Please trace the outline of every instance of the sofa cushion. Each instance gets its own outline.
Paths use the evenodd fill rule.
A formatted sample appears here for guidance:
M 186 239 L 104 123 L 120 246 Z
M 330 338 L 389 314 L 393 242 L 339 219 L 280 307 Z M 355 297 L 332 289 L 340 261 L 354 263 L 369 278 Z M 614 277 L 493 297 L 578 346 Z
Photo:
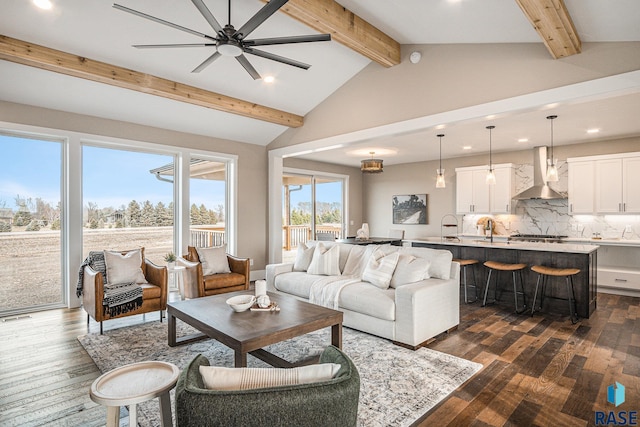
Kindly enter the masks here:
M 362 275 L 362 280 L 370 283 L 379 288 L 384 289 L 388 288 L 399 258 L 399 252 L 394 252 L 387 255 L 381 250 L 376 250 L 369 259 Z
M 325 246 L 323 242 L 319 242 L 316 246 L 313 255 L 312 260 L 307 270 L 307 273 L 312 274 L 338 276 L 342 273 L 339 268 L 339 262 L 340 248 L 337 244 L 330 247 Z
M 344 287 L 339 297 L 339 307 L 355 312 L 385 320 L 395 321 L 395 290 L 390 288 L 384 290 L 376 287 L 367 282 L 360 282 Z
M 104 251 L 104 255 L 106 267 L 107 277 L 109 284 L 135 283 L 140 284 L 147 283 L 141 266 L 142 262 L 142 253 L 140 249 L 136 249 L 123 253 L 116 251 Z
M 342 269 L 344 275 L 349 275 L 361 277 L 369 259 L 376 249 L 376 245 L 353 245 L 347 259 L 343 271 Z
M 301 242 L 300 242 L 298 246 L 297 251 L 295 262 L 294 261 L 293 271 L 307 271 L 313 257 L 315 246 L 308 246 Z
M 421 280 L 430 278 L 429 273 L 430 261 L 423 258 L 419 258 L 408 254 L 400 253 L 397 265 L 390 282 L 390 288 L 396 288 L 411 283 L 417 282 Z
M 230 273 L 220 273 L 203 277 L 204 287 L 205 291 L 218 289 L 236 286 L 245 284 L 245 276 L 241 274 L 232 272 Z
M 320 277 L 325 277 L 323 276 L 311 275 L 304 272 L 291 272 L 289 273 L 277 275 L 274 279 L 274 285 L 277 290 L 285 293 L 308 299 L 310 295 L 310 290 L 313 283 Z
M 450 279 L 451 267 L 452 259 L 453 257 L 451 252 L 446 250 L 440 250 L 428 248 L 412 247 L 401 247 L 401 253 L 412 255 L 418 258 L 424 258 L 430 261 L 429 272 L 429 276 L 433 278 L 445 279 L 446 280 Z
M 232 368 L 212 366 L 200 366 L 199 370 L 206 388 L 213 390 L 241 390 L 302 384 L 306 384 L 330 380 L 340 371 L 341 365 L 333 363 L 318 364 L 293 368 Z
M 200 262 L 201 262 L 204 276 L 222 273 L 229 273 L 231 272 L 226 252 L 226 245 L 218 247 L 204 248 L 196 248 Z

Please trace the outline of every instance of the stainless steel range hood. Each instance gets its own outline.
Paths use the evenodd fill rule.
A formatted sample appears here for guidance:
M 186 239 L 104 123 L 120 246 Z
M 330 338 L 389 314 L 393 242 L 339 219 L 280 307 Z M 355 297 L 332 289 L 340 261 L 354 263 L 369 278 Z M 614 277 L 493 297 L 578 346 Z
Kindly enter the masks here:
M 534 147 L 534 154 L 533 171 L 534 185 L 526 190 L 513 197 L 514 200 L 546 199 L 564 199 L 566 197 L 555 191 L 548 186 L 546 180 L 547 156 L 547 146 Z

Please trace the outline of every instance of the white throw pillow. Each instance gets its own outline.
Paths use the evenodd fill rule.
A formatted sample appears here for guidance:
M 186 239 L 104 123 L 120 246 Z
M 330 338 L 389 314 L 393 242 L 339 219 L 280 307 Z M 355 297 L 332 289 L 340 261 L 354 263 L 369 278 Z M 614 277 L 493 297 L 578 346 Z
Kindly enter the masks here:
M 200 366 L 199 370 L 206 388 L 212 390 L 241 390 L 312 383 L 330 380 L 338 373 L 341 365 L 333 363 L 325 363 L 294 368 L 235 368 Z
M 398 262 L 399 256 L 399 252 L 394 252 L 386 256 L 382 250 L 376 250 L 370 258 L 363 273 L 362 280 L 370 283 L 382 289 L 386 289 L 389 287 L 392 276 Z
M 226 252 L 226 245 L 218 247 L 204 248 L 196 248 L 202 267 L 204 276 L 222 273 L 231 273 Z
M 115 251 L 104 251 L 107 277 L 108 283 L 113 285 L 127 283 L 134 283 L 141 284 L 146 282 L 141 266 L 142 260 L 141 250 L 138 249 L 127 252 L 123 255 L 119 252 Z
M 429 273 L 430 262 L 425 259 L 406 254 L 400 254 L 397 265 L 390 282 L 390 288 L 396 288 L 410 283 L 414 283 L 421 280 L 430 278 Z
M 322 243 L 318 243 L 313 254 L 312 260 L 307 270 L 307 274 L 310 274 L 337 276 L 341 275 L 339 267 L 339 261 L 340 249 L 338 244 L 328 248 Z
M 307 271 L 313 257 L 315 247 L 313 246 L 308 247 L 302 242 L 298 245 L 296 257 L 293 268 L 293 271 Z

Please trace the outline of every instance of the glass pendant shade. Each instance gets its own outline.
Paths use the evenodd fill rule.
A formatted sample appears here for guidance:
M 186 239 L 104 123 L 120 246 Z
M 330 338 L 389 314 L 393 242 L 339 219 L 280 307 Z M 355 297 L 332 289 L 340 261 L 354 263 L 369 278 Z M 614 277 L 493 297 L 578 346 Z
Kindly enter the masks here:
M 486 184 L 490 185 L 494 185 L 496 184 L 496 180 L 495 173 L 493 168 L 492 168 L 488 170 L 486 177 Z
M 554 159 L 553 148 L 553 120 L 558 117 L 556 115 L 547 116 L 547 119 L 550 120 L 551 126 L 550 143 L 551 141 L 551 158 L 547 160 L 548 166 L 547 168 L 546 179 L 547 182 L 556 182 L 559 180 L 558 173 L 556 165 L 557 163 L 557 159 Z
M 444 174 L 444 169 L 437 169 L 436 186 L 436 188 L 446 188 L 446 184 Z

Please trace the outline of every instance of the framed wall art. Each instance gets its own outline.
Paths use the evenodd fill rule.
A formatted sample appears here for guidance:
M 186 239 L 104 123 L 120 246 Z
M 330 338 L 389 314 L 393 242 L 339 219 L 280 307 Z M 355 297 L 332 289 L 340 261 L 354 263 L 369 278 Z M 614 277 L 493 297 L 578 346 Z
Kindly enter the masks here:
M 427 198 L 428 194 L 413 194 L 409 195 L 394 195 L 392 199 L 392 206 L 393 224 L 428 224 L 427 217 L 428 219 L 427 212 L 428 205 Z

